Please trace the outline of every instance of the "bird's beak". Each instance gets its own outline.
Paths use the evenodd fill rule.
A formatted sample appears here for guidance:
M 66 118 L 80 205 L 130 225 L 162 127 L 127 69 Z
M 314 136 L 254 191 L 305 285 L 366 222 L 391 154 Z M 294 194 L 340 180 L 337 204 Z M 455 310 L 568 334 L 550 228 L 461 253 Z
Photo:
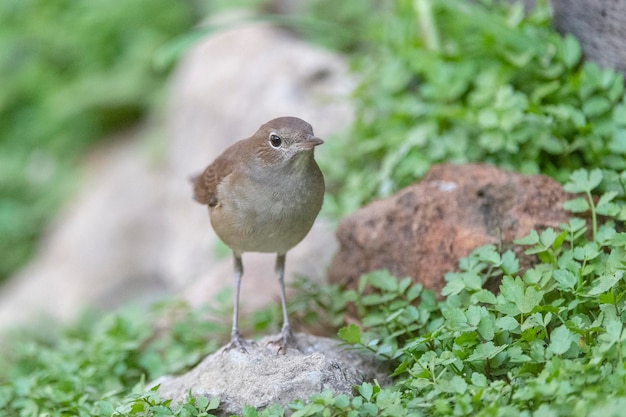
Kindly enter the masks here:
M 310 136 L 307 140 L 302 143 L 306 149 L 311 149 L 315 147 L 324 143 L 325 142 L 321 139 L 315 136 Z

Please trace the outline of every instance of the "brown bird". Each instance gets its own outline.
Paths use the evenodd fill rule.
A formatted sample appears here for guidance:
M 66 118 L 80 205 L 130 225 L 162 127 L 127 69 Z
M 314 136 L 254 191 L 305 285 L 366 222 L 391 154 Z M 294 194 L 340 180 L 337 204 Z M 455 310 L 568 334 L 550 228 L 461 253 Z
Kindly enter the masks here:
M 285 351 L 292 338 L 286 306 L 284 283 L 284 272 L 286 253 L 303 239 L 311 228 L 322 206 L 325 185 L 323 175 L 314 158 L 314 148 L 324 142 L 314 135 L 310 124 L 296 117 L 280 117 L 267 122 L 251 137 L 237 142 L 228 148 L 194 180 L 194 196 L 197 201 L 208 206 L 210 220 L 214 230 L 224 243 L 232 249 L 234 256 L 235 282 L 235 293 L 231 340 L 227 349 L 238 348 L 245 350 L 245 342 L 238 330 L 238 306 L 241 280 L 243 273 L 242 256 L 244 252 L 277 253 L 275 269 L 279 281 L 283 320 L 279 349 Z

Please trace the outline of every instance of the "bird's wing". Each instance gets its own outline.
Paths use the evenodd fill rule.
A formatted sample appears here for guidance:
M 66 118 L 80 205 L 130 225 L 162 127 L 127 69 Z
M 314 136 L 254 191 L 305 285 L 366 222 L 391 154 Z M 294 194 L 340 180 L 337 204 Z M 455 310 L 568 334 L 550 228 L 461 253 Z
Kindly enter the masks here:
M 218 186 L 226 177 L 232 173 L 236 165 L 236 161 L 241 141 L 234 144 L 226 150 L 211 164 L 205 169 L 203 173 L 197 176 L 192 179 L 194 187 L 194 199 L 200 203 L 208 205 L 212 207 L 219 203 L 217 193 Z

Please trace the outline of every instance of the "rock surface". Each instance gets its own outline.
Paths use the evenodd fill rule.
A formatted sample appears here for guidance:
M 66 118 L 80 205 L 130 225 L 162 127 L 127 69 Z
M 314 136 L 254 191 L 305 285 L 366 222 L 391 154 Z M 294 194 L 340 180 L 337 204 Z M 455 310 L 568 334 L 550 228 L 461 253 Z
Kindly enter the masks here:
M 446 272 L 457 269 L 458 261 L 479 246 L 490 243 L 505 249 L 515 239 L 521 238 L 534 229 L 539 230 L 549 227 L 556 227 L 570 218 L 562 208 L 562 203 L 570 197 L 557 182 L 546 176 L 527 176 L 510 173 L 488 165 L 445 165 L 433 166 L 421 181 L 400 191 L 390 198 L 373 202 L 342 221 L 337 231 L 340 248 L 332 263 L 328 273 L 330 282 L 355 286 L 361 274 L 378 269 L 387 269 L 398 277 L 409 276 L 429 288 L 440 291 L 445 283 L 443 277 Z M 528 266 L 532 261 L 517 248 L 522 266 Z
M 164 377 L 153 382 L 152 386 L 159 385 L 159 395 L 170 400 L 175 404 L 185 400 L 190 392 L 194 396 L 214 397 L 219 396 L 221 400 L 220 415 L 240 414 L 246 404 L 261 410 L 273 404 L 279 404 L 285 408 L 296 399 L 306 400 L 310 395 L 331 389 L 336 394 L 352 394 L 352 386 L 376 379 L 382 386 L 387 383 L 387 374 L 373 356 L 343 347 L 335 340 L 303 334 L 295 334 L 297 348 L 290 347 L 285 354 L 278 354 L 272 349 L 266 348 L 268 341 L 277 339 L 279 335 L 262 339 L 255 345 L 249 346 L 247 354 L 236 349 L 227 351 L 223 349 L 207 357 L 191 371 L 178 377 Z
M 69 320 L 87 306 L 111 308 L 139 299 L 152 300 L 165 294 L 183 294 L 194 306 L 209 301 L 226 286 L 233 286 L 232 259 L 214 255 L 218 240 L 211 228 L 206 207 L 193 202 L 189 177 L 199 172 L 230 144 L 255 132 L 261 124 L 277 116 L 290 115 L 301 117 L 312 124 L 317 135 L 325 139 L 350 125 L 352 112 L 348 98 L 353 82 L 341 57 L 299 40 L 287 33 L 267 25 L 256 24 L 240 27 L 205 38 L 188 51 L 171 79 L 168 106 L 164 116 L 166 129 L 156 122 L 103 144 L 86 163 L 86 174 L 82 188 L 59 215 L 32 262 L 0 289 L 0 327 L 15 326 L 39 314 Z M 332 231 L 320 221 L 305 239 L 287 255 L 287 280 L 297 273 L 321 280 L 336 246 Z M 278 298 L 278 286 L 274 273 L 274 255 L 244 254 L 245 273 L 242 286 L 242 308 L 256 309 Z M 325 158 L 322 145 L 316 158 Z
M 598 62 L 601 66 L 615 69 L 626 74 L 626 23 L 626 2 L 617 0 L 553 0 L 554 17 L 553 24 L 558 31 L 564 33 L 572 33 L 580 42 L 586 58 Z
M 562 34 L 571 34 L 580 42 L 585 58 L 599 63 L 601 67 L 614 69 L 626 74 L 626 50 L 624 46 L 626 42 L 626 2 L 618 0 L 551 0 L 552 11 L 552 23 L 554 28 Z M 535 8 L 536 0 L 522 0 L 528 10 Z M 520 0 L 508 0 L 515 3 Z

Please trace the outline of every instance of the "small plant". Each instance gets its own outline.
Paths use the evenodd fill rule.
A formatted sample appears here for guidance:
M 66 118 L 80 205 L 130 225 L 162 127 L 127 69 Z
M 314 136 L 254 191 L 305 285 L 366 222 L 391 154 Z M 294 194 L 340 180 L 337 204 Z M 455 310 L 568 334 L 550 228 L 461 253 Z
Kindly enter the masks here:
M 593 62 L 581 61 L 581 48 L 573 36 L 562 37 L 551 28 L 549 10 L 545 1 L 538 1 L 533 11 L 526 13 L 521 2 L 442 0 L 398 0 L 381 13 L 373 43 L 373 52 L 357 59 L 355 65 L 363 80 L 355 92 L 356 120 L 352 129 L 339 140 L 329 142 L 334 154 L 343 155 L 343 163 L 322 166 L 328 179 L 331 196 L 325 209 L 337 215 L 348 213 L 375 197 L 385 197 L 420 178 L 434 162 L 462 163 L 475 162 L 490 163 L 522 173 L 545 173 L 563 182 L 578 168 L 613 170 L 616 176 L 622 175 L 622 186 L 615 198 L 624 199 L 622 171 L 626 168 L 626 104 L 623 76 L 613 71 L 601 69 Z
M 180 304 L 158 305 L 151 311 L 131 309 L 97 318 L 92 317 L 77 326 L 63 330 L 53 340 L 38 340 L 31 335 L 13 337 L 10 352 L 3 346 L 3 365 L 0 369 L 0 408 L 3 416 L 45 415 L 52 416 L 104 416 L 121 402 L 125 404 L 137 402 L 139 398 L 148 399 L 154 396 L 137 394 L 145 379 L 151 380 L 155 377 L 191 366 L 218 347 L 218 339 L 209 340 L 207 335 L 226 332 L 221 324 L 207 320 L 202 311 L 192 311 Z M 127 394 L 130 398 L 122 401 Z
M 422 324 L 417 318 L 401 325 L 414 329 L 412 337 L 402 341 L 403 333 L 390 333 L 390 324 L 363 317 L 364 332 L 359 326 L 351 325 L 340 330 L 339 337 L 372 351 L 372 334 L 388 335 L 375 350 L 388 352 L 398 363 L 393 374 L 396 378 L 395 386 L 382 389 L 397 394 L 405 414 L 489 416 L 524 415 L 579 416 L 607 414 L 617 416 L 626 402 L 626 371 L 623 365 L 626 352 L 626 234 L 617 231 L 610 220 L 598 227 L 591 239 L 587 239 L 585 221 L 573 219 L 558 230 L 548 229 L 539 234 L 534 232 L 516 243 L 529 246 L 526 254 L 537 254 L 541 262 L 537 266 L 521 273 L 512 250 L 501 254 L 491 245 L 481 247 L 460 262 L 460 271 L 447 274 L 447 284 L 442 293 L 448 297 L 428 310 L 429 320 Z M 397 289 L 387 285 L 378 285 L 377 310 L 388 310 L 396 304 Z M 590 172 L 574 172 L 569 181 L 593 189 L 600 183 L 597 175 L 591 184 L 580 178 L 593 178 Z M 484 283 L 496 277 L 501 278 L 500 292 L 496 295 L 484 289 Z M 590 199 L 588 208 L 600 206 Z M 399 313 L 393 320 L 398 327 Z M 620 210 L 609 210 L 619 215 Z

